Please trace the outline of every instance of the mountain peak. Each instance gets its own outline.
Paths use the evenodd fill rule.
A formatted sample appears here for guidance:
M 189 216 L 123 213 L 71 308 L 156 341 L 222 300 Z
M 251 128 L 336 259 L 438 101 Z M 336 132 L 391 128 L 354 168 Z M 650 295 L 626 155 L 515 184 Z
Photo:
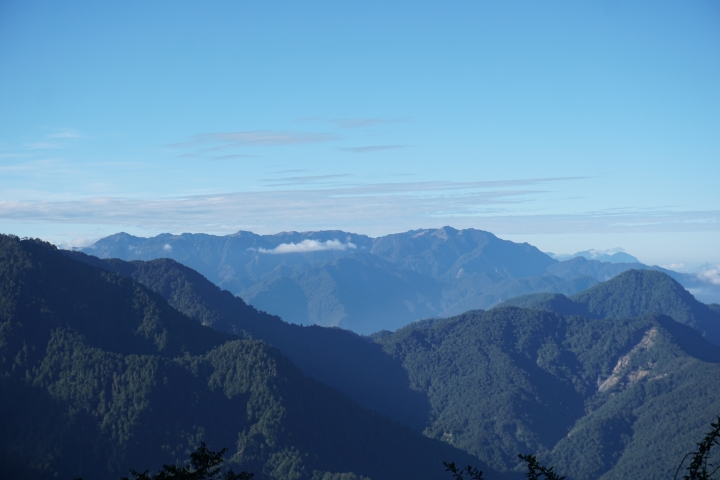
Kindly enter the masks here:
M 462 233 L 457 230 L 453 228 L 448 226 L 443 227 L 438 229 L 433 232 L 431 235 L 444 240 L 448 240 L 449 238 L 454 237 Z

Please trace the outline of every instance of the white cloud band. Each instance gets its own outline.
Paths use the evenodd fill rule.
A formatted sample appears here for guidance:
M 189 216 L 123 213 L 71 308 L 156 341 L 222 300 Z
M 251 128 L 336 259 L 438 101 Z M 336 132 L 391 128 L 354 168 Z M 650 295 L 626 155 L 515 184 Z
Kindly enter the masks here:
M 298 243 L 284 243 L 279 245 L 273 249 L 269 249 L 259 248 L 258 251 L 265 254 L 276 254 L 299 253 L 303 253 L 328 250 L 344 251 L 349 249 L 353 250 L 357 248 L 357 246 L 350 242 L 344 244 L 337 240 L 329 240 L 324 242 L 315 240 L 306 239 Z

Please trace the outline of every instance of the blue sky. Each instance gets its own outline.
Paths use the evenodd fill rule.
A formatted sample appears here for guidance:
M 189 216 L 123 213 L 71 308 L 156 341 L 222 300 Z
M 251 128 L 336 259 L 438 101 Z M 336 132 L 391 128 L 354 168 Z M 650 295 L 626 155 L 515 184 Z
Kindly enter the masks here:
M 286 230 L 342 229 L 372 235 L 446 225 L 479 228 L 556 253 L 622 247 L 646 263 L 692 267 L 720 264 L 720 7 L 718 2 L 179 2 L 4 2 L 0 3 L 0 231 L 76 246 L 119 231 L 145 236 L 166 232 L 230 233 L 242 229 L 268 234 Z

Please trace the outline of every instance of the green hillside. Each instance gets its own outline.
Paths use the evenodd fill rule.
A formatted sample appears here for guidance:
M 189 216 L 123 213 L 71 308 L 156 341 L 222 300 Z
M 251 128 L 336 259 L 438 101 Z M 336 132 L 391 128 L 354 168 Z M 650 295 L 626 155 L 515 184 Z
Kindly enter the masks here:
M 697 332 L 664 316 L 646 316 L 630 320 L 590 320 L 579 317 L 564 317 L 548 312 L 508 307 L 473 313 L 438 321 L 410 325 L 392 334 L 376 336 L 386 352 L 404 364 L 413 386 L 426 394 L 432 408 L 425 434 L 445 441 L 474 455 L 500 470 L 518 468 L 517 452 L 537 452 L 541 459 L 573 479 L 622 478 L 664 478 L 701 435 L 704 427 L 720 412 L 720 350 L 706 342 Z
M 406 477 L 435 479 L 443 474 L 442 460 L 461 457 L 464 463 L 474 459 L 445 444 L 431 440 L 364 409 L 335 390 L 307 377 L 276 349 L 258 340 L 242 339 L 203 326 L 169 306 L 162 297 L 130 279 L 72 260 L 44 242 L 1 236 L 0 241 L 0 461 L 1 478 L 116 478 L 131 469 L 158 468 L 161 464 L 180 462 L 203 441 L 216 450 L 227 446 L 230 468 L 255 472 L 258 478 L 308 479 L 349 472 L 375 479 Z
M 364 407 L 383 413 L 420 431 L 424 429 L 429 407 L 425 395 L 411 389 L 407 374 L 400 364 L 384 353 L 380 346 L 348 330 L 290 324 L 247 305 L 242 299 L 222 290 L 195 271 L 170 259 L 126 262 L 118 259 L 103 260 L 77 252 L 65 252 L 66 256 L 127 276 L 160 294 L 176 309 L 205 325 L 241 336 L 262 340 L 276 347 L 306 374 L 341 391 Z
M 650 270 L 629 270 L 607 281 L 594 286 L 569 298 L 559 294 L 536 294 L 519 297 L 504 302 L 499 306 L 515 306 L 550 311 L 564 315 L 582 315 L 588 318 L 632 318 L 648 313 L 659 313 L 667 315 L 679 322 L 694 328 L 703 334 L 709 341 L 720 345 L 720 312 L 713 308 L 698 301 L 674 279 L 664 273 Z

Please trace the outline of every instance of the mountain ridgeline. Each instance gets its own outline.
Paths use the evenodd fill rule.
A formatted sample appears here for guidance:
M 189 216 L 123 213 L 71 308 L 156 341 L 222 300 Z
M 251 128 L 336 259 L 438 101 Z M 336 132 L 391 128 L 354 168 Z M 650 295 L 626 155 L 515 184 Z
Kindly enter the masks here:
M 363 408 L 338 391 L 306 376 L 276 348 L 261 341 L 236 336 L 205 326 L 169 305 L 162 296 L 133 280 L 72 259 L 45 242 L 0 235 L 0 478 L 117 478 L 131 469 L 154 468 L 181 461 L 203 441 L 214 449 L 229 448 L 229 467 L 254 472 L 258 479 L 322 479 L 344 474 L 346 478 L 437 478 L 443 474 L 442 460 L 459 457 L 470 463 L 473 457 L 444 443 L 426 437 Z M 203 309 L 188 296 L 186 306 Z M 182 286 L 175 283 L 168 291 L 182 292 Z
M 518 297 L 504 302 L 500 306 L 513 306 L 550 311 L 563 315 L 579 315 L 592 319 L 615 318 L 632 318 L 649 312 L 664 313 L 676 320 L 697 330 L 711 342 L 720 345 L 720 312 L 698 301 L 674 279 L 660 272 L 643 270 L 629 270 L 611 279 L 570 297 L 560 294 L 535 294 Z
M 100 240 L 83 251 L 94 256 L 127 260 L 151 260 L 159 258 L 171 258 L 199 272 L 218 286 L 240 296 L 256 308 L 280 316 L 286 321 L 306 325 L 338 326 L 363 334 L 369 334 L 383 329 L 394 330 L 414 321 L 432 316 L 447 317 L 475 309 L 487 309 L 512 297 L 539 292 L 575 294 L 630 269 L 655 269 L 670 274 L 685 286 L 710 298 L 720 298 L 720 288 L 700 282 L 696 277 L 634 263 L 610 263 L 578 257 L 559 262 L 530 245 L 501 240 L 491 233 L 473 229 L 461 230 L 446 227 L 435 230 L 417 230 L 375 238 L 338 231 L 290 232 L 264 236 L 242 231 L 232 235 L 216 236 L 202 234 L 162 235 L 145 239 L 121 233 Z

